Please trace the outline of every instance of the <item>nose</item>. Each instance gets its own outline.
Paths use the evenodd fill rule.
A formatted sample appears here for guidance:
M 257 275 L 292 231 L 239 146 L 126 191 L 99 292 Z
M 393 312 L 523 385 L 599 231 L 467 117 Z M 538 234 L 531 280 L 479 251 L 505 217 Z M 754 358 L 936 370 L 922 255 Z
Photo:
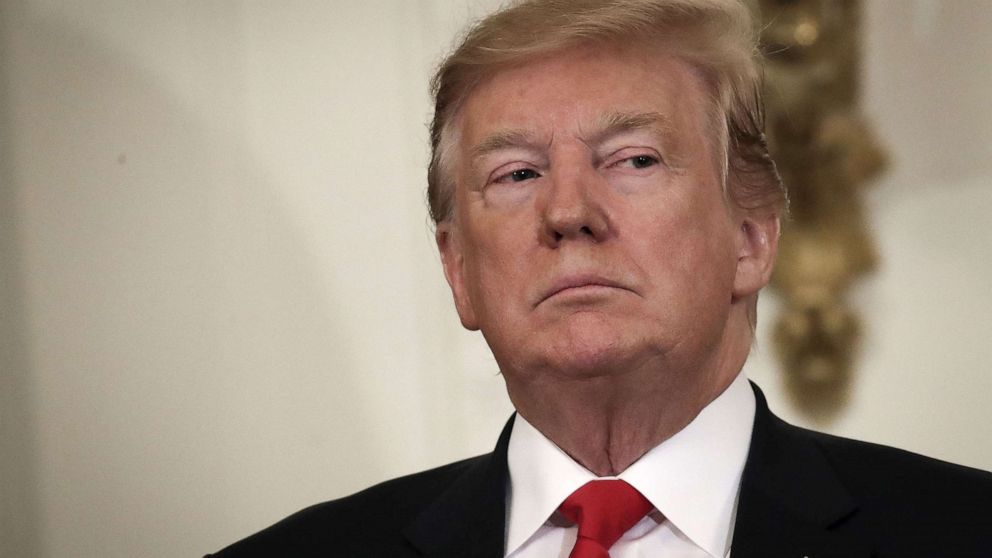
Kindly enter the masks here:
M 611 223 L 606 206 L 607 186 L 594 168 L 571 165 L 567 171 L 552 172 L 552 179 L 541 202 L 541 241 L 551 247 L 556 247 L 565 241 L 576 240 L 598 243 L 607 239 L 611 233 Z

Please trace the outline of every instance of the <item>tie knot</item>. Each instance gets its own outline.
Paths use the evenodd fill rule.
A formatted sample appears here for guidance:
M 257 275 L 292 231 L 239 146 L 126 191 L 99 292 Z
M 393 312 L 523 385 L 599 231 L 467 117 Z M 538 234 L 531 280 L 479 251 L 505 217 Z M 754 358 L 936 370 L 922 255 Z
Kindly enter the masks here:
M 571 494 L 559 507 L 560 513 L 578 525 L 578 539 L 591 539 L 607 550 L 628 530 L 640 521 L 653 507 L 651 503 L 631 485 L 621 480 L 595 480 L 587 483 Z

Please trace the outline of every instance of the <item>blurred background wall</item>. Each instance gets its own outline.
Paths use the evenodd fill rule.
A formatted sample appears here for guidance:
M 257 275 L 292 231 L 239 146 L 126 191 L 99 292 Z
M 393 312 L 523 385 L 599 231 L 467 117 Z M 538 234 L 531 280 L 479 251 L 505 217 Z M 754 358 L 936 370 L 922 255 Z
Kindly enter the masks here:
M 423 203 L 429 103 L 426 78 L 463 23 L 493 7 L 495 0 L 186 2 L 0 0 L 0 550 L 2 557 L 166 557 L 203 555 L 314 502 L 344 495 L 377 481 L 489 450 L 510 410 L 496 367 L 479 335 L 461 331 L 442 277 Z M 882 267 L 853 293 L 868 329 L 850 403 L 831 423 L 812 424 L 786 398 L 769 340 L 760 342 L 747 369 L 785 418 L 837 433 L 880 442 L 992 470 L 992 348 L 988 332 L 992 303 L 992 111 L 987 109 L 992 87 L 992 3 L 962 0 L 874 0 L 866 3 L 864 107 L 894 160 L 890 171 L 867 194 L 872 228 L 882 255 Z M 760 311 L 767 326 L 777 301 L 765 295 Z

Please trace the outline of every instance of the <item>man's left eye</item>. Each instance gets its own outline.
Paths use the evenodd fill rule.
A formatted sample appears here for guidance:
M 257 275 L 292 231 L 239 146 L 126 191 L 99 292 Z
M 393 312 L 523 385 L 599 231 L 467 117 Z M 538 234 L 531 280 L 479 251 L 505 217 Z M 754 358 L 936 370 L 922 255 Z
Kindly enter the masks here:
M 640 169 L 652 166 L 658 164 L 658 159 L 649 155 L 636 155 L 638 156 L 629 157 L 618 162 L 615 166 L 625 166 L 637 169 Z

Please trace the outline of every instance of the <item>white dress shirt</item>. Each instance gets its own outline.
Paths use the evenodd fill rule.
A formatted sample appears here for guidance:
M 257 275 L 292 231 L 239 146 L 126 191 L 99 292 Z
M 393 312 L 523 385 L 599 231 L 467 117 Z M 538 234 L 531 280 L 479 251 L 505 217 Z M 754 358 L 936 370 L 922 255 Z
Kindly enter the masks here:
M 754 395 L 744 374 L 740 373 L 733 383 L 682 430 L 650 451 L 616 477 L 638 489 L 656 509 L 628 531 L 610 550 L 611 558 L 725 558 L 729 556 L 741 477 L 750 442 L 755 410 Z M 504 549 L 506 558 L 567 558 L 575 542 L 578 529 L 557 513 L 558 506 L 574 491 L 589 481 L 600 478 L 580 465 L 518 415 L 513 425 L 508 451 L 510 483 L 507 500 L 507 524 Z

